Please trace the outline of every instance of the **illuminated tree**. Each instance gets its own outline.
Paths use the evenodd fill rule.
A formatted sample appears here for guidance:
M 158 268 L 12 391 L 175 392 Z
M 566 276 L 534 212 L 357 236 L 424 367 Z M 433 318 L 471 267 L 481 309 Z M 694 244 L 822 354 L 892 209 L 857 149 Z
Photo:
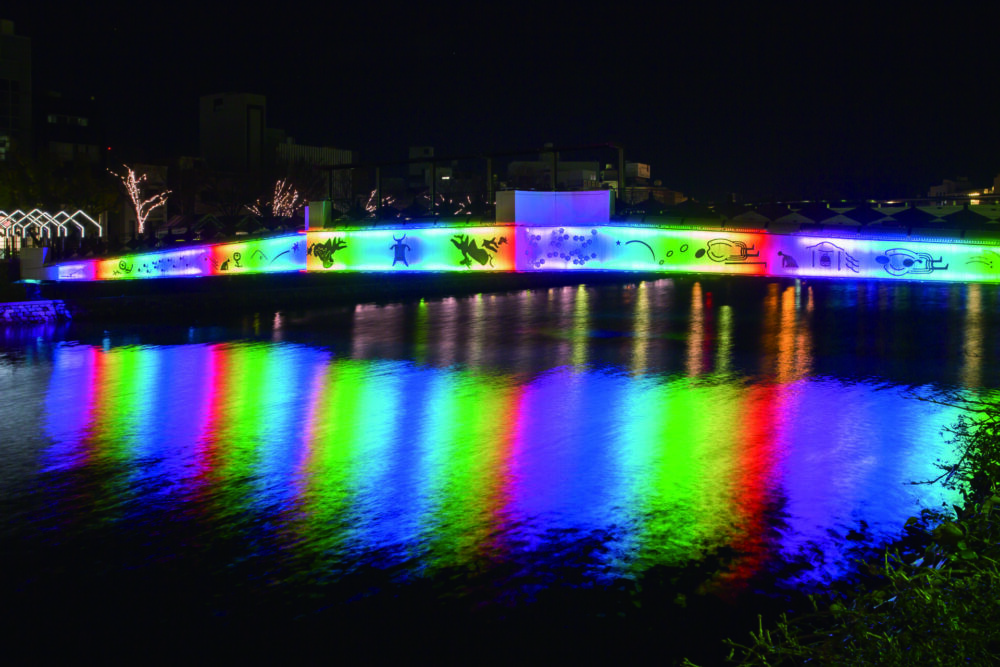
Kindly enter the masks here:
M 265 217 L 266 210 L 270 209 L 271 216 L 278 218 L 290 218 L 307 203 L 301 198 L 297 190 L 286 179 L 280 179 L 275 184 L 273 195 L 271 200 L 265 203 L 258 199 L 255 203 L 245 207 L 253 214 L 260 217 Z
M 386 195 L 382 196 L 381 206 L 378 206 L 376 200 L 376 190 L 372 190 L 368 199 L 364 207 L 365 211 L 370 214 L 375 213 L 380 208 L 386 209 L 394 206 L 396 200 L 394 196 L 390 195 Z
M 137 233 L 142 234 L 144 230 L 146 220 L 152 211 L 166 204 L 170 190 L 166 190 L 161 193 L 143 199 L 142 185 L 147 179 L 147 175 L 143 174 L 137 177 L 136 172 L 126 165 L 122 166 L 127 170 L 125 175 L 108 170 L 115 176 L 122 181 L 127 193 L 131 200 L 136 213 L 137 225 Z

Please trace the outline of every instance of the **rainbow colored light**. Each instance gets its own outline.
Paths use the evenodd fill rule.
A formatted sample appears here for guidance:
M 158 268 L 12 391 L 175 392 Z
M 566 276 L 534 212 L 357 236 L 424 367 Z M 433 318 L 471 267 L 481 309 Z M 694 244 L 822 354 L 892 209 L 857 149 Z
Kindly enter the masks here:
M 46 267 L 43 279 L 70 281 L 226 275 L 277 272 L 454 272 L 625 271 L 720 274 L 799 278 L 831 278 L 1000 283 L 1000 243 L 909 241 L 891 237 L 854 238 L 614 224 L 559 226 L 516 222 L 485 226 L 399 224 L 389 227 L 313 230 L 303 233 L 145 253 L 134 253 L 110 259 L 74 261 Z
M 568 358 L 538 372 L 497 373 L 478 362 L 456 364 L 453 359 L 476 360 L 485 335 L 441 326 L 457 320 L 455 309 L 474 303 L 454 300 L 428 304 L 424 327 L 448 337 L 433 346 L 447 356 L 427 365 L 404 360 L 348 358 L 303 345 L 258 342 L 159 346 L 59 346 L 54 350 L 53 375 L 43 409 L 47 469 L 66 471 L 90 465 L 115 466 L 129 482 L 103 491 L 130 503 L 212 498 L 201 510 L 231 517 L 283 507 L 289 522 L 281 531 L 290 548 L 313 553 L 325 569 L 341 567 L 347 556 L 381 550 L 405 560 L 417 554 L 425 567 L 452 567 L 491 554 L 513 554 L 542 539 L 549 529 L 569 534 L 600 530 L 609 536 L 607 560 L 618 572 L 697 557 L 708 544 L 733 544 L 739 554 L 727 576 L 732 584 L 751 576 L 779 549 L 792 554 L 803 545 L 830 543 L 825 526 L 851 506 L 893 525 L 912 503 L 898 497 L 913 492 L 899 480 L 925 479 L 947 445 L 927 436 L 953 420 L 957 408 L 926 405 L 893 392 L 783 372 L 779 358 L 774 382 L 746 385 L 738 378 L 722 382 L 728 323 L 721 319 L 715 332 L 692 320 L 683 343 L 717 367 L 691 366 L 687 375 L 622 374 L 586 364 L 586 331 L 569 330 Z M 794 356 L 780 341 L 809 335 L 805 322 L 783 317 L 796 291 L 791 286 L 774 296 L 762 336 L 777 339 L 777 356 Z M 411 324 L 401 306 L 356 309 L 353 331 L 379 330 L 404 339 Z M 777 498 L 783 502 L 790 528 L 777 540 L 767 534 L 767 511 Z M 573 287 L 556 291 L 574 311 L 586 292 Z M 859 422 L 895 437 L 872 440 L 853 426 Z M 653 304 L 649 293 L 636 296 L 636 310 Z M 886 480 L 894 480 L 893 502 L 885 504 Z M 517 298 L 530 305 L 545 293 L 525 293 Z M 649 344 L 649 339 L 629 338 L 635 349 Z M 930 504 L 949 499 L 936 491 Z
M 131 254 L 104 260 L 95 260 L 92 270 L 85 261 L 58 266 L 66 269 L 58 274 L 60 280 L 87 279 L 110 280 L 145 278 L 209 276 L 279 272 L 292 272 L 305 270 L 305 236 L 296 234 L 262 239 L 186 247 L 181 249 Z M 72 276 L 93 274 L 93 278 L 75 278 Z

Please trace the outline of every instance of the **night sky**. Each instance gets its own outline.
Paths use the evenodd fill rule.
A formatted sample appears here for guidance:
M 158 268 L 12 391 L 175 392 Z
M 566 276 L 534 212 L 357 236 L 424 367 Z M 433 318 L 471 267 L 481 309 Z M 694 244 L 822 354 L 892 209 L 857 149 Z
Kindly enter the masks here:
M 776 10 L 740 5 L 662 3 L 623 9 L 616 3 L 559 5 L 551 4 L 410 3 L 404 11 L 389 3 L 330 4 L 326 9 L 276 3 L 263 10 L 165 2 L 155 14 L 144 2 L 118 12 L 81 5 L 56 11 L 49 3 L 10 3 L 0 12 L 34 41 L 34 89 L 95 96 L 105 109 L 110 143 L 122 159 L 161 159 L 198 152 L 198 96 L 229 91 L 263 93 L 268 99 L 268 125 L 284 129 L 300 143 L 352 149 L 364 160 L 404 159 L 409 145 L 434 145 L 438 155 L 517 150 L 550 142 L 565 146 L 617 141 L 625 146 L 627 159 L 650 163 L 654 180 L 705 200 L 738 193 L 745 199 L 919 196 L 944 178 L 967 175 L 976 184 L 989 184 L 1000 169 L 1000 48 L 995 11 L 938 8 L 937 15 L 895 12 L 853 5 L 801 3 L 803 8 Z

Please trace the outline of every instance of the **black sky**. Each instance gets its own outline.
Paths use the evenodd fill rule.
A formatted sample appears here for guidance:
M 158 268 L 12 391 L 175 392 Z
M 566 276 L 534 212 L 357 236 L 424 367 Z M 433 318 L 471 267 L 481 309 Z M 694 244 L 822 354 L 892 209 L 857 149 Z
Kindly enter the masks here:
M 1000 171 L 1000 85 L 996 10 L 951 10 L 935 15 L 850 4 L 771 9 L 745 4 L 658 4 L 618 8 L 615 3 L 562 5 L 552 4 L 411 3 L 405 10 L 383 2 L 319 7 L 285 3 L 263 9 L 205 4 L 108 5 L 61 8 L 43 3 L 11 5 L 0 11 L 34 41 L 34 87 L 96 96 L 106 112 L 110 142 L 119 154 L 146 159 L 198 153 L 198 96 L 229 90 L 267 95 L 269 126 L 283 128 L 300 142 L 354 149 L 366 160 L 402 159 L 409 145 L 434 145 L 439 155 L 519 149 L 550 142 L 571 146 L 617 140 L 625 145 L 627 159 L 648 162 L 665 185 L 708 199 L 734 191 L 750 198 L 915 196 L 946 177 L 965 176 L 985 185 Z

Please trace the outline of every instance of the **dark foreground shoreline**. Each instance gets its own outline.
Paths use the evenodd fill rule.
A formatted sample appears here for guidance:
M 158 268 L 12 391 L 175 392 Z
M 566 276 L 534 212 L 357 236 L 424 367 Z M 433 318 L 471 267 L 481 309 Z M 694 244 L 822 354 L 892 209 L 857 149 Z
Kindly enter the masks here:
M 219 658 L 253 664 L 281 660 L 310 664 L 357 658 L 440 664 L 587 664 L 595 662 L 679 664 L 685 657 L 702 666 L 724 664 L 726 636 L 744 637 L 757 627 L 757 613 L 769 619 L 788 609 L 788 598 L 770 597 L 750 589 L 732 596 L 705 592 L 704 584 L 718 574 L 715 558 L 674 566 L 657 566 L 638 576 L 609 583 L 588 582 L 558 566 L 542 577 L 525 575 L 526 561 L 497 561 L 481 569 L 447 568 L 419 577 L 404 577 L 398 568 L 365 565 L 346 573 L 330 573 L 328 581 L 303 580 L 283 567 L 277 554 L 259 553 L 250 559 L 239 557 L 238 535 L 210 535 L 211 527 L 192 520 L 163 519 L 162 530 L 124 538 L 109 527 L 94 526 L 79 534 L 63 535 L 45 520 L 28 532 L 7 536 L 6 570 L 0 579 L 7 646 L 37 659 L 96 658 L 110 664 L 148 662 L 153 658 Z M 569 571 L 580 553 L 595 546 L 584 540 L 565 553 Z

